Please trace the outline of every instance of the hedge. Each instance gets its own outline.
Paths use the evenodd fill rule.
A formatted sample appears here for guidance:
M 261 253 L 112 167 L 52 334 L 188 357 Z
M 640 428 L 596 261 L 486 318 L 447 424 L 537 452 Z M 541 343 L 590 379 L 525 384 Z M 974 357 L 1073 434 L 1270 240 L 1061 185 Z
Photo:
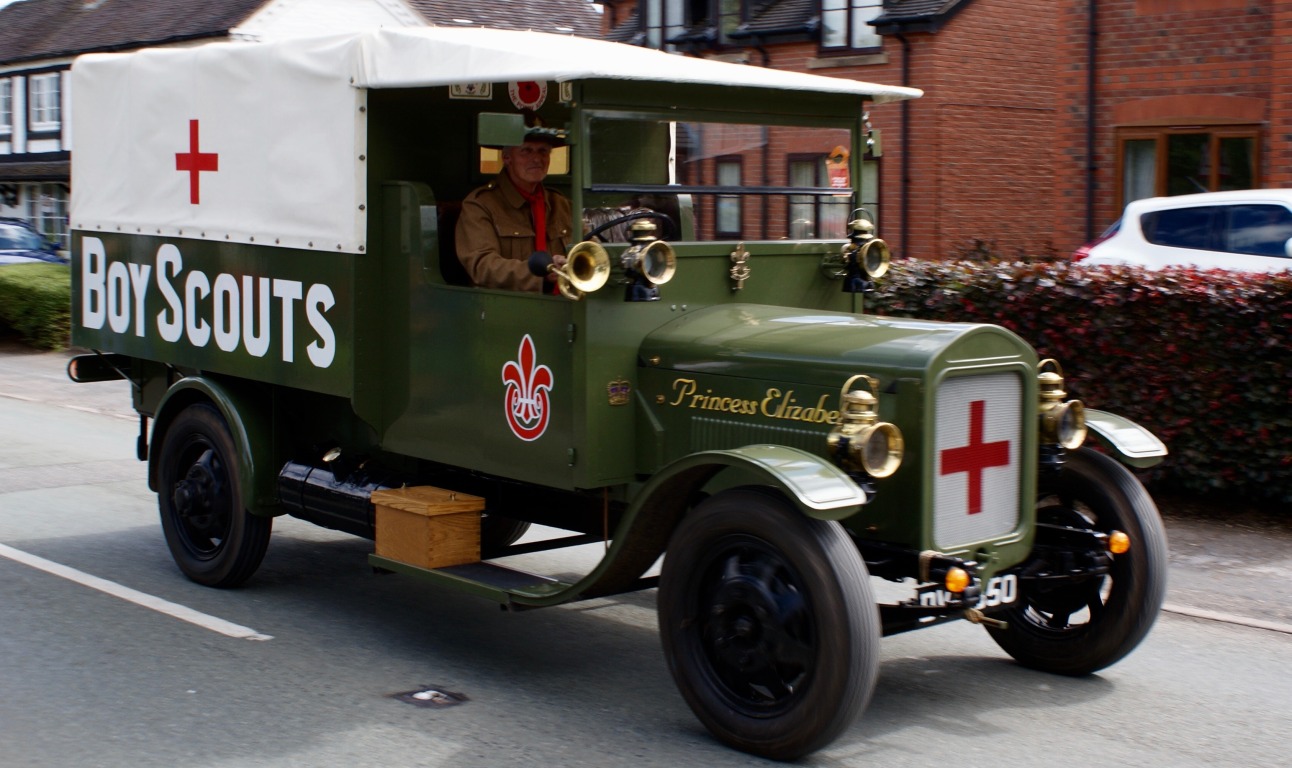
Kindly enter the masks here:
M 1195 493 L 1221 492 L 1256 501 L 1292 502 L 1292 273 L 1273 275 L 1182 270 L 1149 271 L 1133 268 L 1087 268 L 1067 263 L 927 262 L 901 259 L 866 303 L 877 314 L 998 323 L 1030 342 L 1041 356 L 1056 358 L 1065 370 L 1068 394 L 1094 407 L 1129 417 L 1156 433 L 1167 445 L 1171 456 L 1145 477 L 1158 488 Z
M 50 263 L 0 265 L 0 325 L 14 330 L 28 345 L 48 349 L 62 349 L 70 343 L 70 271 L 67 265 Z

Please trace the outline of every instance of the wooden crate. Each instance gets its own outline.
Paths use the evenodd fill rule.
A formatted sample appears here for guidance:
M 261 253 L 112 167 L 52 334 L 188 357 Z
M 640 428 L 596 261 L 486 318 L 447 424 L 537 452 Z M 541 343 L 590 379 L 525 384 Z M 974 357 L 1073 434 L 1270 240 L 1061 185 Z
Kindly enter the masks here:
M 376 512 L 376 555 L 397 561 L 429 569 L 480 561 L 480 513 L 484 508 L 484 498 L 428 486 L 378 490 L 370 497 Z

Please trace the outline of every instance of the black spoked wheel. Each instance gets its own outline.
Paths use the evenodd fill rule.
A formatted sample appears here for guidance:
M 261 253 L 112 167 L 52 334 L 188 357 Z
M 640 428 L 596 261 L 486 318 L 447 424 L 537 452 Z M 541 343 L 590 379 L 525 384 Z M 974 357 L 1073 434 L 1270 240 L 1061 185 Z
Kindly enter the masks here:
M 1086 448 L 1069 453 L 1062 471 L 1051 481 L 1043 483 L 1037 509 L 1038 523 L 1108 533 L 1117 530 L 1130 536 L 1130 550 L 1120 555 L 1070 549 L 1043 542 L 1033 559 L 1019 567 L 1019 599 L 1006 610 L 993 616 L 1008 621 L 1008 629 L 988 628 L 998 645 L 1025 666 L 1060 674 L 1084 676 L 1109 666 L 1131 652 L 1147 634 L 1160 610 L 1165 594 L 1167 550 L 1165 535 L 1156 506 L 1135 477 L 1115 460 Z M 1069 564 L 1086 564 L 1111 557 L 1105 574 L 1064 577 Z
M 828 744 L 862 712 L 873 690 L 878 668 L 879 620 L 864 563 L 839 523 L 807 519 L 778 496 L 750 488 L 720 492 L 700 505 L 674 532 L 663 567 L 659 589 L 659 617 L 665 655 L 677 686 L 696 715 L 717 738 L 737 749 L 775 759 L 793 760 Z
M 205 586 L 232 587 L 241 584 L 255 572 L 264 557 L 272 526 L 271 518 L 252 516 L 242 507 L 235 451 L 227 424 L 217 410 L 208 404 L 195 404 L 179 414 L 166 433 L 159 458 L 158 497 L 163 532 L 174 560 L 188 578 Z

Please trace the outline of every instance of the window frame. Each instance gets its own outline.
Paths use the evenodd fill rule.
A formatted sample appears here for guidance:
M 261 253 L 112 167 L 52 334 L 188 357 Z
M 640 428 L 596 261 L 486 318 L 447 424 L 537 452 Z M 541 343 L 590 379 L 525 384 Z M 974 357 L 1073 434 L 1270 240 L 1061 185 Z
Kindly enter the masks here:
M 851 193 L 849 202 L 830 199 L 826 197 L 812 196 L 810 200 L 796 200 L 797 195 L 789 195 L 786 204 L 786 231 L 793 235 L 793 212 L 796 206 L 810 205 L 812 210 L 812 235 L 800 239 L 839 239 L 846 236 L 846 232 L 831 237 L 821 233 L 821 224 L 828 206 L 845 205 L 844 218 L 845 224 L 851 214 L 854 198 L 859 206 L 863 195 L 861 179 L 854 179 L 850 187 Z M 792 180 L 795 164 L 812 163 L 814 186 L 821 187 L 829 186 L 828 172 L 826 168 L 827 153 L 787 153 L 785 157 L 786 180 Z
M 872 53 L 880 51 L 883 45 L 883 39 L 871 25 L 865 22 L 881 16 L 884 10 L 883 0 L 818 0 L 816 7 L 820 21 L 820 37 L 818 43 L 819 53 L 824 56 L 839 55 L 853 55 L 859 53 Z M 827 44 L 827 15 L 843 13 L 843 44 Z M 867 33 L 866 40 L 874 44 L 864 45 L 855 45 L 859 25 L 869 27 L 871 31 Z M 857 23 L 858 13 L 866 9 L 874 9 L 874 14 L 860 24 Z M 843 8 L 826 8 L 827 2 L 842 4 Z
M 58 243 L 61 250 L 68 250 L 70 238 L 69 227 L 70 190 L 67 184 L 60 182 L 39 182 L 23 184 L 25 204 L 28 219 L 44 238 Z
M 641 4 L 642 10 L 639 16 L 640 29 L 644 36 L 646 47 L 661 50 L 673 50 L 674 46 L 668 43 L 668 39 L 685 30 L 688 0 L 644 0 Z
M 1121 211 L 1129 201 L 1126 196 L 1127 170 L 1127 146 L 1130 141 L 1154 140 L 1153 197 L 1168 196 L 1169 180 L 1169 137 L 1174 135 L 1207 134 L 1209 138 L 1210 169 L 1208 175 L 1208 191 L 1218 191 L 1221 161 L 1219 150 L 1221 139 L 1248 139 L 1252 140 L 1251 171 L 1252 177 L 1251 188 L 1262 187 L 1262 131 L 1260 125 L 1242 124 L 1235 125 L 1150 126 L 1118 128 L 1115 134 L 1116 170 L 1115 192 L 1116 210 Z
M 644 0 L 640 5 L 639 24 L 646 47 L 662 50 L 675 50 L 676 46 L 669 43 L 669 39 L 694 27 L 701 22 L 717 31 L 719 47 L 732 45 L 728 35 L 746 19 L 749 0 Z M 705 7 L 705 16 L 701 19 L 695 19 L 693 11 L 697 5 Z M 732 16 L 736 19 L 728 30 L 727 23 Z M 731 11 L 729 3 L 734 3 L 736 9 Z
M 714 194 L 714 237 L 718 239 L 736 239 L 742 237 L 744 233 L 743 219 L 744 215 L 743 196 L 734 194 Z M 738 179 L 737 184 L 728 186 L 739 186 L 743 184 L 744 176 L 744 157 L 740 155 L 720 155 L 713 158 L 713 169 L 715 185 L 724 186 L 721 176 L 723 166 L 736 168 Z M 721 229 L 722 210 L 724 204 L 734 205 L 737 227 L 734 231 Z
M 62 71 L 32 74 L 27 77 L 27 108 L 29 129 L 33 133 L 55 132 L 61 129 L 62 121 Z M 52 88 L 44 86 L 52 83 Z M 49 98 L 52 92 L 53 98 Z
M 3 76 L 0 80 L 0 136 L 8 136 L 12 134 L 14 125 L 13 112 L 13 78 Z

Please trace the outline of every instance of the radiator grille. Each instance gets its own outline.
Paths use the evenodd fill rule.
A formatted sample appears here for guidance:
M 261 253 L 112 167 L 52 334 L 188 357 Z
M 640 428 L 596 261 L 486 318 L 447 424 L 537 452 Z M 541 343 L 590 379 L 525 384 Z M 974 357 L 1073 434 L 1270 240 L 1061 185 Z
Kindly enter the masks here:
M 934 497 L 933 501 L 934 545 L 940 549 L 948 549 L 1008 534 L 1018 526 L 1022 435 L 1022 385 L 1017 375 L 1003 373 L 945 379 L 937 395 L 933 462 Z
M 696 451 L 733 448 L 757 444 L 773 444 L 793 447 L 821 455 L 826 445 L 827 430 L 807 430 L 765 425 L 751 424 L 746 422 L 707 417 L 696 417 L 691 420 L 691 450 Z

